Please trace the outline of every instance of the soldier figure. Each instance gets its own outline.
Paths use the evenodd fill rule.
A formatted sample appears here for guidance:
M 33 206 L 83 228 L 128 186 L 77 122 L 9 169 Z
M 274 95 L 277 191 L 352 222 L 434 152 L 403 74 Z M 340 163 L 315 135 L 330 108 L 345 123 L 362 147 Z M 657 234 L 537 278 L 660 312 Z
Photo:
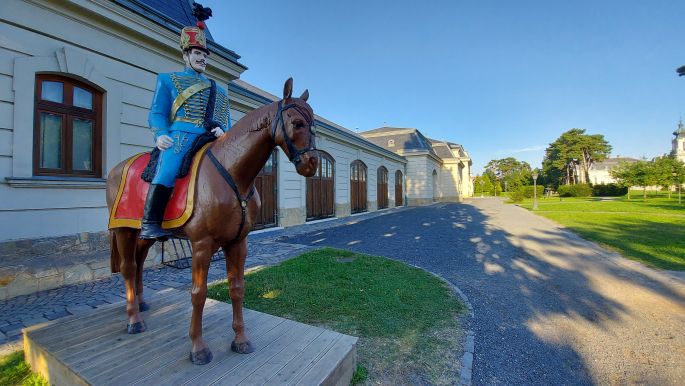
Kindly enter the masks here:
M 201 20 L 196 27 L 186 27 L 182 29 L 180 43 L 186 70 L 181 72 L 165 73 L 159 74 L 149 116 L 149 126 L 154 135 L 156 146 L 161 152 L 159 156 L 156 170 L 147 195 L 142 222 L 140 239 L 149 239 L 166 240 L 171 234 L 163 229 L 161 225 L 167 203 L 172 193 L 176 178 L 184 157 L 197 137 L 206 132 L 210 132 L 217 138 L 230 128 L 230 116 L 227 92 L 213 81 L 208 80 L 203 74 L 206 67 L 209 54 L 204 33 L 204 24 Z

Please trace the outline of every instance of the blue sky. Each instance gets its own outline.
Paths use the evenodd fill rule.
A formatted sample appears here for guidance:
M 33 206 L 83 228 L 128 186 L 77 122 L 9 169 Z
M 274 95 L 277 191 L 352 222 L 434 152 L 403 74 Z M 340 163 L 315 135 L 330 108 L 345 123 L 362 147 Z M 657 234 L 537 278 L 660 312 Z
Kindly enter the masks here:
M 312 106 L 318 115 L 351 129 L 363 131 L 385 126 L 418 128 L 427 136 L 463 144 L 473 159 L 475 175 L 489 160 L 512 156 L 539 167 L 546 146 L 565 131 L 575 127 L 586 129 L 589 134 L 603 134 L 613 147 L 613 155 L 650 158 L 670 151 L 672 133 L 685 109 L 685 77 L 678 78 L 674 70 L 685 63 L 685 1 L 680 0 L 478 1 L 274 1 L 251 1 L 198 0 L 213 9 L 214 17 L 207 22 L 216 41 L 242 56 L 241 62 L 250 68 L 240 78 L 279 96 L 285 79 L 293 75 L 296 94 L 308 87 Z

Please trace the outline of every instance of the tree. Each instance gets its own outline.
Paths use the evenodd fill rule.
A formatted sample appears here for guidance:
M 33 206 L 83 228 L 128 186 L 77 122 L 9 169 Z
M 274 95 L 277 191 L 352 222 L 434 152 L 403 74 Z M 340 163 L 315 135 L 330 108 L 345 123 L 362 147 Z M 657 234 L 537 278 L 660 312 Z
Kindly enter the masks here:
M 486 172 L 489 176 L 498 176 L 500 180 L 504 182 L 510 192 L 516 190 L 521 186 L 531 184 L 531 167 L 526 161 L 519 161 L 513 157 L 508 157 L 503 159 L 489 161 L 485 168 Z
M 562 134 L 558 139 L 551 143 L 545 151 L 545 156 L 543 160 L 543 172 L 548 178 L 555 177 L 557 187 L 562 181 L 566 184 L 589 183 L 588 172 L 593 163 L 604 160 L 610 153 L 612 148 L 602 135 L 598 134 L 592 135 L 585 134 L 585 129 L 574 128 Z
M 492 183 L 488 176 L 484 174 L 484 175 L 480 176 L 476 176 L 474 180 L 474 194 L 490 193 L 493 189 Z M 482 180 L 483 184 L 480 184 Z
M 656 184 L 662 187 L 668 191 L 669 199 L 671 198 L 671 188 L 674 186 L 679 186 L 685 178 L 685 164 L 684 164 L 673 156 L 667 156 L 654 159 L 653 163 L 653 167 L 655 175 Z
M 646 189 L 648 186 L 657 185 L 658 179 L 656 169 L 654 162 L 646 161 L 632 162 L 634 163 L 625 162 L 621 162 L 617 168 L 611 170 L 610 173 L 620 184 L 629 188 L 632 186 L 639 186 L 643 188 L 643 200 L 646 200 Z M 628 198 L 630 198 L 630 190 L 628 193 Z

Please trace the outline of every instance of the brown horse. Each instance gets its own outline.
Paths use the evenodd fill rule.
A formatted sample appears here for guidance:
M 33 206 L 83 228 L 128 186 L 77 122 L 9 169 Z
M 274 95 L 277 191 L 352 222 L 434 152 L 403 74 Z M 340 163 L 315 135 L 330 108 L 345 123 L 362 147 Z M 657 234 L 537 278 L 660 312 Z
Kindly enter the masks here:
M 247 252 L 247 236 L 260 210 L 261 202 L 254 188 L 254 180 L 267 161 L 276 145 L 280 146 L 302 176 L 313 176 L 318 166 L 318 153 L 315 149 L 315 136 L 312 128 L 314 117 L 311 107 L 307 104 L 308 94 L 306 90 L 300 98 L 292 98 L 292 78 L 286 81 L 282 100 L 254 110 L 241 119 L 224 135 L 213 143 L 203 156 L 198 169 L 193 214 L 182 227 L 171 230 L 175 235 L 188 238 L 192 246 L 192 316 L 189 332 L 192 343 L 190 358 L 194 364 L 205 364 L 211 362 L 212 354 L 202 335 L 202 318 L 207 292 L 207 277 L 211 257 L 219 248 L 223 249 L 226 259 L 227 276 L 230 284 L 229 293 L 232 302 L 235 337 L 231 345 L 232 350 L 239 353 L 249 353 L 255 350 L 245 331 L 242 308 L 244 293 L 244 268 Z M 143 332 L 146 328 L 140 312 L 148 308 L 144 300 L 142 279 L 143 265 L 149 249 L 156 241 L 138 239 L 139 228 L 116 228 L 111 230 L 112 267 L 119 267 L 125 282 L 129 333 Z M 124 160 L 109 173 L 107 185 L 107 202 L 111 212 L 122 175 Z M 214 161 L 208 155 L 211 151 Z M 234 183 L 231 188 L 231 176 Z M 229 176 L 227 181 L 225 170 Z

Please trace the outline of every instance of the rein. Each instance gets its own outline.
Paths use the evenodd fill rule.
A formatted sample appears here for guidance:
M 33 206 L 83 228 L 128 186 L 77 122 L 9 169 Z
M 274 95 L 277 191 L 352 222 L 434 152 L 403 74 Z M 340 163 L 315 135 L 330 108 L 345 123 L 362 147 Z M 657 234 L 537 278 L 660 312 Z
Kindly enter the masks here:
M 288 149 L 288 157 L 291 163 L 292 163 L 297 167 L 301 161 L 301 155 L 317 149 L 312 144 L 312 140 L 315 134 L 312 130 L 313 121 L 309 123 L 309 130 L 310 132 L 309 143 L 305 148 L 297 149 L 292 142 L 292 139 L 287 134 L 285 128 L 285 124 L 282 114 L 289 109 L 294 109 L 304 117 L 306 117 L 305 111 L 298 105 L 293 103 L 283 106 L 283 100 L 278 102 L 278 109 L 272 130 L 272 137 L 275 142 L 276 135 L 276 131 L 278 127 L 278 123 L 281 122 L 281 130 Z
M 272 130 L 272 137 L 275 142 L 276 131 L 278 127 L 278 123 L 281 122 L 281 128 L 288 150 L 288 156 L 290 161 L 296 166 L 301 162 L 301 156 L 309 151 L 316 150 L 312 144 L 312 140 L 314 133 L 312 130 L 312 122 L 309 122 L 310 137 L 308 146 L 302 149 L 297 149 L 288 135 L 285 130 L 285 123 L 282 116 L 284 112 L 291 108 L 294 109 L 304 117 L 308 116 L 305 111 L 295 103 L 284 106 L 281 99 L 278 105 L 278 109 Z M 228 171 L 216 158 L 213 154 L 211 148 L 206 151 L 206 155 L 214 165 L 220 174 L 234 192 L 239 201 L 241 209 L 241 223 L 236 236 L 232 241 L 237 241 L 242 233 L 246 220 L 246 213 L 248 201 L 254 194 L 255 190 L 254 183 L 248 194 L 243 197 L 240 193 L 236 184 L 233 178 Z
M 239 201 L 241 209 L 241 221 L 239 229 L 236 236 L 232 241 L 237 241 L 241 234 L 246 220 L 246 210 L 248 201 L 254 194 L 255 188 L 254 183 L 248 193 L 244 198 L 240 193 L 236 184 L 234 180 L 230 174 L 221 164 L 216 158 L 209 148 L 206 153 L 208 157 L 215 166 L 218 171 L 234 192 Z

